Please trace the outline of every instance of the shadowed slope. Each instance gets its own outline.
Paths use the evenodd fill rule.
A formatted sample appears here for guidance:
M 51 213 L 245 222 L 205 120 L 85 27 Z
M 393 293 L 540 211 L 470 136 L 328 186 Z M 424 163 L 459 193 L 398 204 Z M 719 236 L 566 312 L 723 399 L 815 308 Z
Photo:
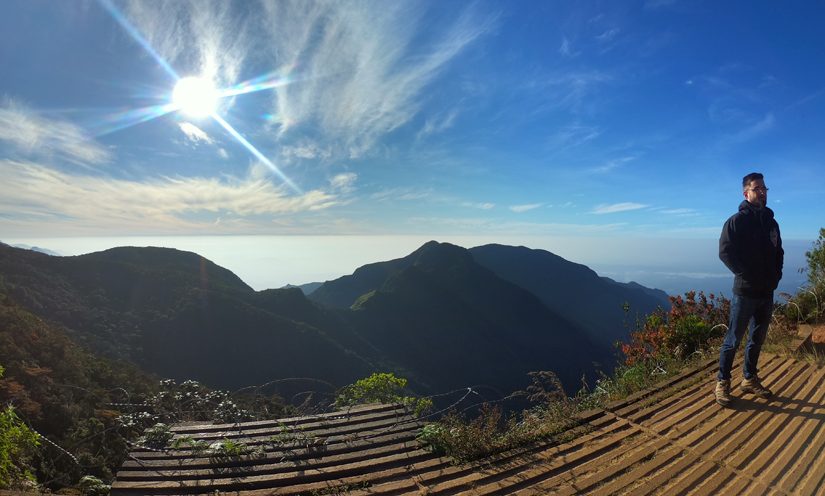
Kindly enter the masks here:
M 531 293 L 498 277 L 477 263 L 467 250 L 450 244 L 427 243 L 400 263 L 395 260 L 381 271 L 390 274 L 378 288 L 361 296 L 352 306 L 357 327 L 362 336 L 436 392 L 474 384 L 483 384 L 494 388 L 494 396 L 502 396 L 527 385 L 527 372 L 535 370 L 555 370 L 568 390 L 578 389 L 582 375 L 593 373 L 593 362 L 607 363 L 612 355 L 608 348 L 594 345 L 580 328 L 550 311 Z
M 599 276 L 587 266 L 570 262 L 552 253 L 542 250 L 491 244 L 470 249 L 473 258 L 481 265 L 493 271 L 496 275 L 533 293 L 551 310 L 584 328 L 595 342 L 608 345 L 627 338 L 628 330 L 638 317 L 644 317 L 659 307 L 668 308 L 670 303 L 665 292 L 645 288 L 635 283 L 624 284 Z M 625 304 L 630 306 L 627 314 L 624 310 Z
M 119 248 L 77 257 L 54 257 L 2 245 L 0 249 L 0 272 L 11 297 L 37 315 L 59 323 L 67 329 L 73 339 L 100 353 L 134 361 L 147 370 L 176 379 L 197 379 L 215 387 L 232 388 L 288 377 L 313 377 L 342 385 L 369 374 L 375 368 L 346 344 L 358 343 L 347 326 L 331 328 L 337 321 L 305 299 L 299 290 L 256 293 L 232 273 L 193 253 L 161 248 Z

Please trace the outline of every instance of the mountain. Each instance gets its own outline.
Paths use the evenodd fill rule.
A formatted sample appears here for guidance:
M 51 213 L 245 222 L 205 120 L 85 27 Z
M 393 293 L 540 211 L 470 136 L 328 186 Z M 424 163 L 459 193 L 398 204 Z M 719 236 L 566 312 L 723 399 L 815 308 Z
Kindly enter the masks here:
M 56 252 L 49 249 L 31 245 L 23 244 L 15 244 L 14 247 L 24 249 L 35 251 L 49 255 L 56 256 L 60 256 L 60 254 Z
M 126 457 L 127 448 L 117 421 L 119 403 L 140 402 L 158 382 L 131 364 L 102 359 L 74 344 L 61 327 L 47 322 L 13 302 L 6 292 L 7 288 L 0 280 L 0 367 L 5 369 L 0 380 L 0 406 L 12 405 L 17 413 L 27 424 L 49 440 L 43 443 L 35 464 L 38 481 L 48 481 L 50 486 L 66 486 L 85 474 L 93 474 L 108 479 Z M 51 442 L 71 450 L 77 461 L 54 449 Z
M 608 278 L 599 276 L 587 266 L 571 262 L 545 250 L 491 244 L 469 249 L 473 258 L 481 265 L 493 271 L 496 275 L 529 291 L 540 299 L 547 308 L 582 327 L 595 342 L 605 345 L 626 339 L 630 328 L 636 321 L 660 307 L 666 308 L 670 305 L 667 294 L 660 290 L 650 289 L 635 283 L 620 283 Z M 626 313 L 624 308 L 629 305 L 629 309 Z
M 626 301 L 634 313 L 651 311 L 665 295 L 634 284 L 622 284 L 600 277 L 588 268 L 541 250 L 493 245 L 468 249 L 432 240 L 403 258 L 362 266 L 350 275 L 323 284 L 307 297 L 299 287 L 255 291 L 231 272 L 193 253 L 163 248 L 123 247 L 75 257 L 56 257 L 0 244 L 0 279 L 10 300 L 51 324 L 60 326 L 74 342 L 103 356 L 130 361 L 148 372 L 175 379 L 195 379 L 215 388 L 230 389 L 287 378 L 312 377 L 339 387 L 376 371 L 389 371 L 408 378 L 417 392 L 429 394 L 475 385 L 488 386 L 497 398 L 527 385 L 527 371 L 554 370 L 570 393 L 579 388 L 582 375 L 592 379 L 597 369 L 611 369 L 614 361 L 613 341 L 623 335 L 622 321 L 632 319 L 621 310 Z
M 298 288 L 306 295 L 310 294 L 323 285 L 323 282 L 314 282 L 298 285 L 287 284 L 284 288 L 286 289 L 291 288 Z
M 307 300 L 299 290 L 272 291 L 257 293 L 232 273 L 195 254 L 171 249 L 123 247 L 75 257 L 56 257 L 0 245 L 0 274 L 10 297 L 27 310 L 64 328 L 74 341 L 105 356 L 128 360 L 153 373 L 176 379 L 196 379 L 214 387 L 233 388 L 291 377 L 313 377 L 341 386 L 369 374 L 376 366 L 351 347 L 361 342 L 348 326 Z
M 603 367 L 612 365 L 611 347 L 596 344 L 580 326 L 551 311 L 532 293 L 502 278 L 476 262 L 470 251 L 457 246 L 431 241 L 404 258 L 361 267 L 352 274 L 326 283 L 309 297 L 317 302 L 350 309 L 355 319 L 355 326 L 363 337 L 431 390 L 441 391 L 479 384 L 492 388 L 499 397 L 527 385 L 527 372 L 537 370 L 555 370 L 568 391 L 578 389 L 582 375 L 594 374 L 593 362 L 600 362 Z

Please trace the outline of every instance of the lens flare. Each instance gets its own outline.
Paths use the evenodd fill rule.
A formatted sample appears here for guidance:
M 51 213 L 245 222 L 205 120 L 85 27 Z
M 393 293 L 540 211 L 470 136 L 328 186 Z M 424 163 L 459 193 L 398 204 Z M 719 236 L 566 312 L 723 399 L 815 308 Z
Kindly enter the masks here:
M 165 72 L 175 80 L 179 79 L 178 75 L 165 59 L 158 54 L 151 45 L 117 8 L 110 0 L 99 0 L 99 2 L 107 11 L 136 42 L 163 68 Z
M 197 77 L 186 77 L 179 80 L 175 86 L 172 95 L 172 103 L 176 105 L 182 112 L 191 117 L 202 118 L 210 115 L 214 113 L 217 107 L 218 93 L 211 82 L 203 78 Z
M 106 134 L 147 121 L 178 110 L 192 117 L 203 117 L 210 116 L 245 148 L 263 163 L 295 192 L 302 194 L 301 190 L 270 160 L 220 116 L 216 111 L 218 99 L 275 88 L 290 83 L 288 77 L 280 75 L 276 72 L 266 74 L 222 90 L 216 90 L 210 81 L 202 78 L 193 77 L 181 78 L 166 60 L 157 53 L 151 45 L 117 8 L 110 0 L 98 0 L 103 7 L 134 40 L 155 59 L 160 66 L 176 81 L 171 97 L 171 101 L 165 104 L 137 109 L 112 116 L 97 135 Z
M 157 118 L 177 110 L 177 108 L 174 104 L 168 103 L 169 104 L 156 105 L 129 110 L 109 115 L 100 122 L 92 125 L 93 135 L 99 137 L 107 135 Z
M 248 141 L 220 116 L 216 114 L 212 114 L 212 118 L 214 119 L 241 144 L 251 153 L 263 163 L 274 173 L 280 178 L 291 188 L 300 195 L 302 192 L 281 170 Z

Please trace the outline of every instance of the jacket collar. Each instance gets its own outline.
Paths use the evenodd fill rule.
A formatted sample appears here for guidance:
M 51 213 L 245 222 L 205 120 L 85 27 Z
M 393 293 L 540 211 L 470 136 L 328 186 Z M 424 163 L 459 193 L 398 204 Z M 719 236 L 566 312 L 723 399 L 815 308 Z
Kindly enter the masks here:
M 739 212 L 745 214 L 753 214 L 759 216 L 765 216 L 770 219 L 774 219 L 774 213 L 769 207 L 765 207 L 760 209 L 756 207 L 746 200 L 743 200 L 739 206 Z

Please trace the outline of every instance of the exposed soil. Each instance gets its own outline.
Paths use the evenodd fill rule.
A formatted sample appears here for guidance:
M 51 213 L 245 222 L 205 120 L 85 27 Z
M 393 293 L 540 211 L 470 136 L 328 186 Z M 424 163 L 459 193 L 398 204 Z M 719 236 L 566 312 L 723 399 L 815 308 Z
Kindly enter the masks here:
M 820 324 L 811 328 L 813 329 L 811 338 L 812 338 L 813 343 L 825 343 L 825 324 Z

